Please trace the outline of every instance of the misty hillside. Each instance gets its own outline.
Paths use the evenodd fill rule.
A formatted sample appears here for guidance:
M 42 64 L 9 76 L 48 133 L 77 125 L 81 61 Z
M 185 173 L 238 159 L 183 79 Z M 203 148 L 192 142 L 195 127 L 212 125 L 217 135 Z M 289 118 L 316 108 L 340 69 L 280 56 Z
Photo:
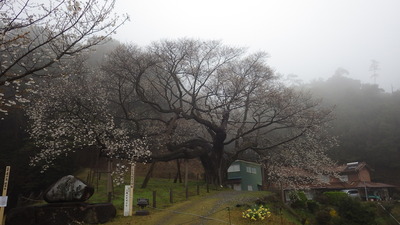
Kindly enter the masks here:
M 340 163 L 344 163 L 354 161 L 365 161 L 375 169 L 375 180 L 390 183 L 399 183 L 399 175 L 394 171 L 399 171 L 400 167 L 400 92 L 386 93 L 376 85 L 372 84 L 364 84 L 359 81 L 340 75 L 335 75 L 324 81 L 315 81 L 310 84 L 310 88 L 315 97 L 323 98 L 324 104 L 335 106 L 335 119 L 332 123 L 332 134 L 337 136 L 339 140 L 339 146 L 331 152 L 331 157 Z

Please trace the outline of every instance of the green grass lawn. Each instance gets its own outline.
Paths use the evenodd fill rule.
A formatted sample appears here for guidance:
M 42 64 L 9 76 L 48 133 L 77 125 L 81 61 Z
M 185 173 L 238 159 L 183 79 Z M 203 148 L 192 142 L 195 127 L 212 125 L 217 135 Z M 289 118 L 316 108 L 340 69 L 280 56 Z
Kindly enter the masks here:
M 150 179 L 146 188 L 140 188 L 145 177 L 135 177 L 134 200 L 134 208 L 136 205 L 138 198 L 148 198 L 151 206 L 153 206 L 153 192 L 156 191 L 156 204 L 157 208 L 165 208 L 171 206 L 170 199 L 170 190 L 172 190 L 172 195 L 173 203 L 181 202 L 186 200 L 186 191 L 184 183 L 174 183 L 172 179 L 154 178 Z M 89 199 L 89 203 L 100 203 L 107 202 L 107 192 L 106 188 L 107 178 L 104 174 L 100 179 L 97 186 L 97 180 L 93 185 L 95 189 L 94 195 Z M 114 187 L 112 202 L 117 209 L 118 213 L 123 213 L 124 197 L 124 193 L 125 185 L 129 185 L 129 178 L 128 175 L 125 179 L 125 184 Z M 188 180 L 188 197 L 190 198 L 197 195 L 197 186 L 199 186 L 199 197 L 207 193 L 207 186 L 203 180 L 195 181 L 197 180 Z M 210 193 L 215 192 L 218 188 L 210 184 L 208 189 Z M 86 177 L 87 171 L 81 171 L 77 176 L 81 178 Z

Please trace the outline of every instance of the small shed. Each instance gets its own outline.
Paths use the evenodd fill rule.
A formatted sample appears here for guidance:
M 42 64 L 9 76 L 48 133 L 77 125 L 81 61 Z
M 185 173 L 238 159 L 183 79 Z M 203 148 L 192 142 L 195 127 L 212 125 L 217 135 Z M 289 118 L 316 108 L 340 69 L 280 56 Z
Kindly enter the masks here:
M 235 160 L 228 169 L 228 180 L 227 184 L 233 189 L 239 191 L 256 191 L 261 190 L 262 182 L 262 175 L 261 164 L 256 163 L 247 161 L 239 160 Z

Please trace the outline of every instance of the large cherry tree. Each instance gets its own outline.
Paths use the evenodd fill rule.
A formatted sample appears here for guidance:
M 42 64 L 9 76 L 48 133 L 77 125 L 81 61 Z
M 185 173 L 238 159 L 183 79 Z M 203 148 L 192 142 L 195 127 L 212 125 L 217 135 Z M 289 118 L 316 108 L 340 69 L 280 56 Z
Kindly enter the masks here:
M 182 39 L 155 42 L 145 49 L 132 46 L 122 47 L 116 50 L 104 65 L 104 70 L 117 92 L 113 101 L 123 112 L 122 119 L 133 120 L 139 125 L 151 123 L 158 124 L 160 134 L 173 133 L 180 124 L 191 124 L 193 135 L 180 139 L 168 139 L 162 151 L 153 152 L 152 156 L 153 160 L 171 160 L 177 158 L 189 158 L 198 157 L 201 161 L 208 177 L 214 183 L 222 184 L 225 178 L 227 169 L 231 162 L 251 152 L 257 156 L 260 161 L 267 159 L 271 151 L 281 148 L 302 152 L 312 151 L 324 156 L 329 136 L 324 136 L 324 128 L 332 118 L 332 110 L 321 106 L 320 101 L 313 99 L 310 94 L 285 87 L 267 64 L 267 54 L 262 52 L 249 54 L 243 49 L 226 46 L 218 41 L 206 41 Z M 149 113 L 139 119 L 133 119 L 129 113 L 134 111 L 133 101 L 140 102 Z M 325 156 L 315 159 L 328 160 Z

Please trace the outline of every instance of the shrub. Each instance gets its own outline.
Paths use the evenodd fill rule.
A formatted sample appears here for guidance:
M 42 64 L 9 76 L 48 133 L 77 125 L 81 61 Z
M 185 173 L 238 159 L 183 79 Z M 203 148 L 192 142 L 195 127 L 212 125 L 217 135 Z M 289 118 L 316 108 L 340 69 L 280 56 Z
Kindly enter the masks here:
M 318 210 L 319 206 L 319 205 L 316 201 L 310 200 L 309 199 L 306 203 L 307 205 L 307 209 L 312 213 L 316 212 Z
M 349 198 L 347 194 L 343 192 L 326 192 L 322 195 L 326 198 L 325 200 L 327 201 L 326 204 L 334 205 L 335 206 L 339 206 L 340 202 L 344 200 L 342 199 L 347 199 Z
M 352 225 L 361 224 L 366 225 L 375 224 L 374 220 L 375 216 L 374 205 L 368 204 L 369 203 L 363 204 L 358 200 L 353 199 L 349 197 L 340 200 L 338 204 L 338 210 L 340 218 L 333 224 L 341 224 Z
M 316 213 L 316 220 L 318 225 L 326 225 L 330 224 L 330 222 L 332 218 L 331 213 L 330 215 L 330 211 L 327 207 L 326 209 L 321 210 Z
M 306 196 L 304 192 L 291 192 L 289 196 L 290 199 L 292 203 L 291 202 L 291 207 L 296 208 L 300 208 L 305 209 L 307 206 L 307 201 L 308 201 Z

